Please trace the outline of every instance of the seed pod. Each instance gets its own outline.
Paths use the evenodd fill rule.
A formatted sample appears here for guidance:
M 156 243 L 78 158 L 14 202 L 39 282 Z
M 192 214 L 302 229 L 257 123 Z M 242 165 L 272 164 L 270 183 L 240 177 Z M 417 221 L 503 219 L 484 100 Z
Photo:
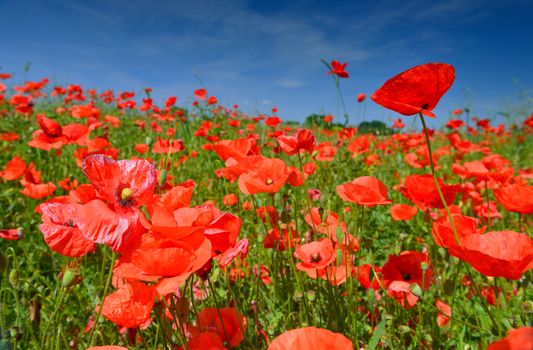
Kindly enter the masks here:
M 412 294 L 418 297 L 421 297 L 422 295 L 422 291 L 421 286 L 416 283 L 412 283 L 409 288 Z
M 168 172 L 164 169 L 159 173 L 158 180 L 159 186 L 163 186 L 165 183 L 167 179 Z
M 17 269 L 13 269 L 10 273 L 8 278 L 9 282 L 13 288 L 17 288 L 20 279 L 20 275 L 18 270 Z
M 72 285 L 75 281 L 77 276 L 77 274 L 76 272 L 72 270 L 67 268 L 63 274 L 62 283 L 64 287 L 68 287 Z

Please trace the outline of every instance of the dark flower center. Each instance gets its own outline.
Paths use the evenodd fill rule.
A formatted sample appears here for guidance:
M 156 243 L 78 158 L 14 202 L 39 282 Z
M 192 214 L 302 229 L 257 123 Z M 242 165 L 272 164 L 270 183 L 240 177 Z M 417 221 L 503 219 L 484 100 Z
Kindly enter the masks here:
M 321 257 L 319 253 L 313 253 L 311 256 L 311 262 L 316 263 L 320 262 L 322 258 Z
M 412 277 L 411 274 L 406 273 L 402 272 L 401 273 L 404 281 L 410 281 Z

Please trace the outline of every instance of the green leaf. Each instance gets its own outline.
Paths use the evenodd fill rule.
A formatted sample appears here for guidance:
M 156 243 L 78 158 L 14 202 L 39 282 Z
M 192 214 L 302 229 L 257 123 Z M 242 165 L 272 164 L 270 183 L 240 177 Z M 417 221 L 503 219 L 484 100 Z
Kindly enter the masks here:
M 378 344 L 379 341 L 385 329 L 386 319 L 387 318 L 383 318 L 380 323 L 376 329 L 369 342 L 367 347 L 365 348 L 368 350 L 374 350 Z

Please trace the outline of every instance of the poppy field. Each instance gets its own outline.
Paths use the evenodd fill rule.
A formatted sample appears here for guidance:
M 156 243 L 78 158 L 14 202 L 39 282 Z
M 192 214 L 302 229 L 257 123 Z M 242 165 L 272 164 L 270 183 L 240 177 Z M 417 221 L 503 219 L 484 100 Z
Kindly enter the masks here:
M 148 88 L 141 92 L 88 90 L 78 85 L 55 86 L 47 79 L 21 82 L 8 73 L 0 73 L 0 298 L 0 349 L 270 349 L 343 349 L 533 349 L 533 291 L 531 278 L 533 265 L 533 111 L 526 111 L 504 125 L 461 108 L 437 115 L 434 110 L 455 80 L 455 67 L 444 63 L 428 63 L 400 72 L 367 97 L 362 93 L 353 98 L 360 103 L 375 103 L 398 114 L 396 120 L 383 131 L 366 132 L 338 116 L 326 115 L 303 124 L 283 121 L 274 107 L 268 114 L 246 115 L 236 106 L 226 106 L 204 88 L 191 88 L 191 98 L 170 96 L 158 105 Z M 327 71 L 336 84 L 349 77 L 346 65 L 333 60 Z M 432 130 L 425 125 L 429 117 L 443 120 L 442 127 Z

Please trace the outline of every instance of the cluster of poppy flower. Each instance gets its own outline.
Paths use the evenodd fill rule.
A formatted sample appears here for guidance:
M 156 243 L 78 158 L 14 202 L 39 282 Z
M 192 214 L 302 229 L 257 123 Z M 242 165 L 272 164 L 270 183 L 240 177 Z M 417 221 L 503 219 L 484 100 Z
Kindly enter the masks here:
M 241 194 L 253 196 L 241 205 L 244 210 L 254 210 L 265 229 L 263 248 L 292 252 L 296 269 L 313 279 L 322 279 L 336 287 L 353 278 L 379 298 L 388 295 L 405 308 L 415 307 L 423 290 L 428 290 L 436 280 L 427 250 L 408 250 L 390 255 L 382 265 L 359 262 L 360 238 L 350 233 L 345 217 L 320 207 L 321 190 L 305 187 L 321 163 L 332 162 L 341 147 L 370 166 L 379 166 L 383 156 L 400 151 L 405 154 L 405 163 L 417 170 L 437 164 L 443 155 L 456 157 L 451 170 L 463 183 L 450 185 L 443 179 L 424 174 L 407 175 L 393 188 L 413 205 L 390 200 L 386 185 L 376 177 L 365 175 L 336 186 L 336 192 L 345 205 L 344 211 L 390 205 L 390 217 L 396 221 L 409 221 L 420 211 L 433 220 L 431 230 L 435 243 L 485 276 L 517 280 L 533 267 L 533 241 L 527 234 L 509 230 L 485 232 L 490 223 L 502 218 L 498 204 L 508 211 L 526 215 L 533 214 L 533 187 L 526 182 L 533 177 L 531 169 L 521 169 L 517 177 L 509 159 L 491 152 L 490 144 L 469 142 L 457 131 L 463 124 L 452 120 L 446 126 L 453 131 L 446 135 L 450 145 L 431 153 L 422 133 L 398 133 L 384 140 L 372 135 L 357 135 L 356 128 L 344 128 L 335 135 L 327 129 L 323 132 L 337 137 L 337 143 L 319 142 L 311 130 L 284 128 L 278 116 L 245 118 L 235 109 L 225 109 L 204 89 L 195 90 L 195 107 L 203 103 L 214 108 L 211 113 L 228 115 L 227 127 L 238 128 L 246 121 L 241 137 L 226 140 L 211 132 L 221 126 L 210 120 L 204 120 L 195 132 L 197 139 L 206 139 L 201 151 L 215 152 L 225 166 L 215 171 L 215 176 L 237 184 Z M 48 199 L 36 209 L 41 216 L 40 230 L 49 248 L 62 255 L 77 258 L 95 251 L 97 243 L 108 246 L 117 258 L 112 269 L 114 290 L 94 310 L 126 331 L 148 327 L 155 304 L 165 307 L 164 314 L 188 335 L 184 349 L 221 349 L 238 346 L 245 338 L 248 319 L 235 307 L 205 308 L 197 313 L 195 321 L 190 321 L 187 314 L 176 319 L 170 306 L 176 300 L 188 304 L 181 292 L 184 284 L 194 274 L 207 281 L 214 262 L 223 270 L 246 263 L 251 237 L 240 238 L 243 220 L 235 214 L 219 209 L 213 201 L 191 206 L 196 183 L 192 179 L 177 184 L 169 171 L 199 154 L 192 150 L 171 165 L 168 155 L 184 151 L 188 145 L 173 137 L 177 131 L 171 126 L 153 145 L 151 153 L 163 155 L 159 164 L 142 157 L 150 151 L 149 143 L 134 145 L 139 156 L 117 161 L 119 151 L 112 147 L 106 134 L 91 138 L 91 131 L 120 127 L 121 119 L 110 115 L 103 116 L 95 103 L 57 107 L 57 114 L 66 114 L 86 122 L 63 125 L 43 114 L 37 114 L 38 130 L 34 131 L 28 146 L 60 155 L 64 145 L 75 145 L 74 157 L 90 183 L 83 185 L 67 177 L 57 183 L 68 194 Z M 440 99 L 452 85 L 456 72 L 448 64 L 426 64 L 406 71 L 388 81 L 370 97 L 377 103 L 403 115 L 436 117 L 433 111 Z M 353 349 L 354 343 L 343 335 L 315 327 L 303 327 L 285 332 L 270 342 L 268 349 Z M 151 116 L 150 130 L 162 134 L 161 123 L 189 124 L 182 110 L 173 108 L 177 98 L 170 97 L 161 110 L 147 97 L 138 109 L 131 93 L 123 93 L 114 99 L 112 92 L 103 92 L 98 99 L 121 110 L 136 108 Z M 35 199 L 51 197 L 57 189 L 53 182 L 43 183 L 40 171 L 15 154 L 0 173 L 4 181 L 20 180 L 22 194 Z M 306 188 L 308 208 L 303 212 L 310 234 L 301 236 L 288 214 L 286 200 L 281 214 L 275 205 L 256 207 L 255 195 L 281 193 L 285 185 Z M 13 88 L 16 93 L 7 100 L 2 93 L 8 88 L 0 82 L 0 100 L 21 114 L 32 116 L 35 100 L 44 96 L 47 79 Z M 81 87 L 72 86 L 67 89 L 54 87 L 53 96 L 64 96 L 64 104 L 86 100 Z M 501 342 L 490 345 L 492 349 L 513 347 L 521 338 L 530 339 L 532 327 L 511 331 L 506 345 Z M 445 301 L 437 299 L 434 304 L 440 310 L 438 325 L 449 323 L 453 310 Z M 254 131 L 261 119 L 266 124 L 268 140 L 262 148 Z M 506 138 L 506 128 L 495 128 L 485 121 L 478 121 L 478 128 Z M 333 60 L 330 73 L 348 79 L 345 65 Z M 297 158 L 293 167 L 280 156 L 268 158 L 260 152 L 269 148 L 275 153 Z M 223 204 L 231 208 L 240 203 L 236 193 L 225 195 Z M 19 230 L 1 230 L 0 238 L 15 240 L 20 238 Z M 0 135 L 5 142 L 17 142 L 19 135 L 11 131 Z M 264 284 L 270 283 L 268 267 L 257 266 Z M 524 132 L 533 134 L 533 115 L 523 123 Z M 466 153 L 482 153 L 481 160 L 461 161 Z M 139 129 L 146 129 L 146 117 L 133 121 Z M 462 215 L 468 204 L 479 218 Z M 485 201 L 490 189 L 496 201 Z M 124 349 L 114 345 L 91 349 Z M 454 204 L 459 193 L 462 197 L 461 206 Z M 404 127 L 400 118 L 394 126 L 399 129 Z M 87 91 L 90 96 L 96 98 L 96 91 Z

